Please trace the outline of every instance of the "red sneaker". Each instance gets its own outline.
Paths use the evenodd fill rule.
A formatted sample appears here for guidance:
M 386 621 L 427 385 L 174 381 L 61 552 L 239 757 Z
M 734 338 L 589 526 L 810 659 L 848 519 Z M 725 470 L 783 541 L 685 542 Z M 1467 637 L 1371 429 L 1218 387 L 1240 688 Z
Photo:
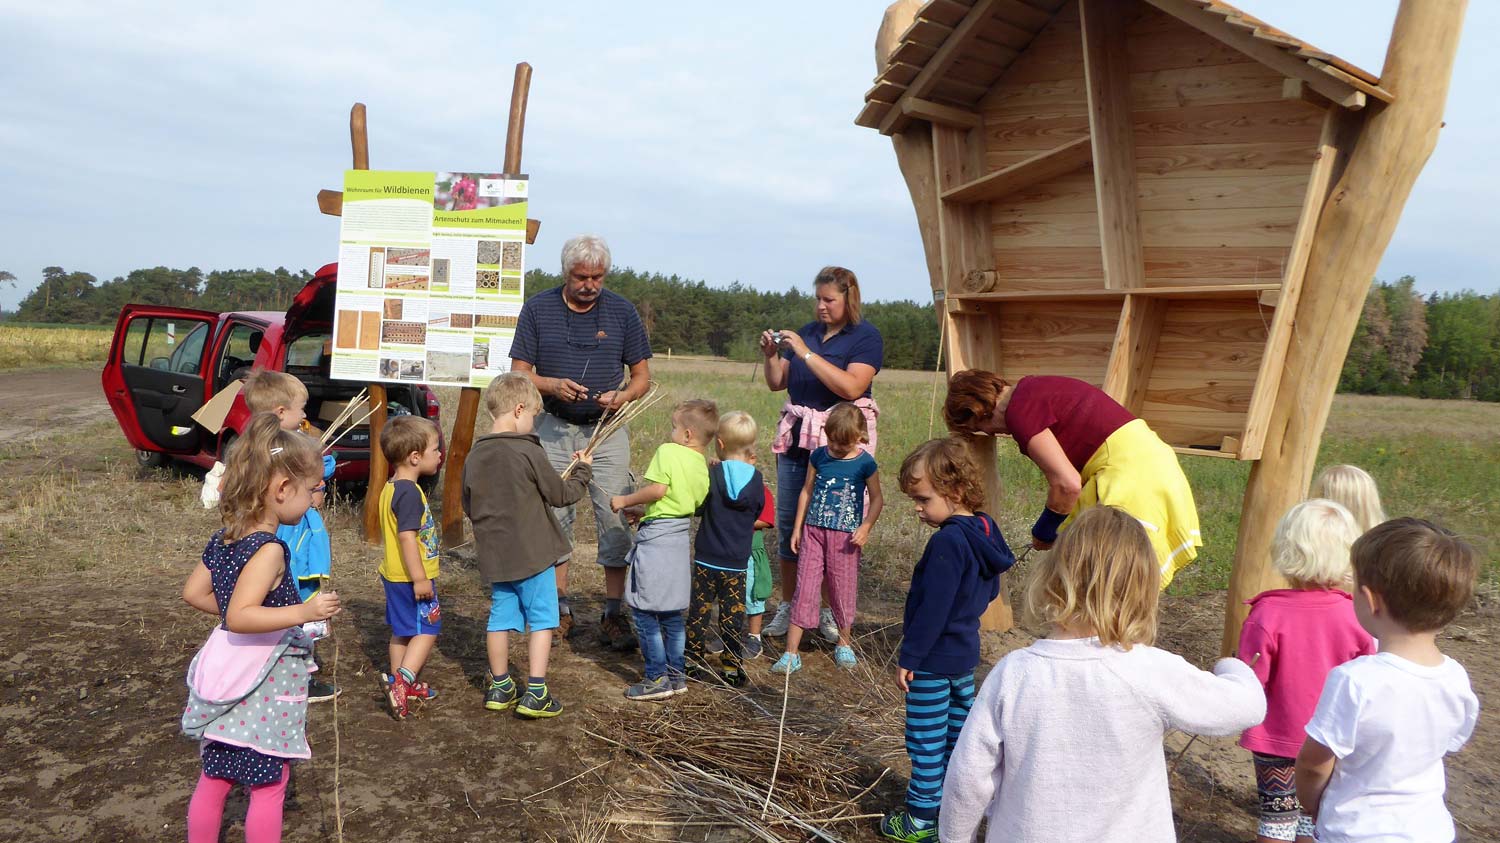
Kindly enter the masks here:
M 398 675 L 391 678 L 386 687 L 386 695 L 393 717 L 398 720 L 404 720 L 408 713 L 408 684 Z
M 406 695 L 408 699 L 420 699 L 428 701 L 438 698 L 438 692 L 425 682 L 417 682 L 413 683 L 406 683 Z M 394 677 L 389 674 L 381 673 L 382 678 L 388 687 L 394 682 Z

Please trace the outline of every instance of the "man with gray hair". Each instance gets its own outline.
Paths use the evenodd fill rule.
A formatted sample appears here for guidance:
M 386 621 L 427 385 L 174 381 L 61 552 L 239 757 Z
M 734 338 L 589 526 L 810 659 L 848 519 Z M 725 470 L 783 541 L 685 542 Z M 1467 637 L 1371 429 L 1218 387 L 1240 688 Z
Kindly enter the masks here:
M 602 237 L 582 234 L 565 242 L 561 256 L 563 284 L 534 295 L 522 307 L 510 353 L 513 371 L 527 373 L 542 395 L 544 410 L 534 429 L 552 464 L 560 473 L 571 460 L 573 453 L 584 448 L 604 413 L 644 394 L 649 389 L 649 360 L 652 355 L 645 327 L 632 303 L 602 286 L 611 264 L 610 250 Z M 637 640 L 621 610 L 631 533 L 619 514 L 611 512 L 610 497 L 628 492 L 630 449 L 627 431 L 621 430 L 601 443 L 594 453 L 591 496 L 598 537 L 598 561 L 605 569 L 606 604 L 600 630 L 601 641 L 616 650 L 629 650 Z M 568 555 L 556 564 L 560 625 L 554 643 L 571 632 L 572 617 L 568 599 Z M 572 539 L 576 508 L 572 505 L 555 510 L 564 533 Z M 626 369 L 629 381 L 621 386 Z

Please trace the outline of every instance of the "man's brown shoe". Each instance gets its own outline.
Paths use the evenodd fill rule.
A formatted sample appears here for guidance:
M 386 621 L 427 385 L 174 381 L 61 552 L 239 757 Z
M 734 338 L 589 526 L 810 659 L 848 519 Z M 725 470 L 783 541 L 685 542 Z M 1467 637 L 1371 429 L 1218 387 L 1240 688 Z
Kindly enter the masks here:
M 602 643 L 617 651 L 628 651 L 636 647 L 636 638 L 629 624 L 621 614 L 604 616 L 601 622 L 600 631 L 600 638 Z

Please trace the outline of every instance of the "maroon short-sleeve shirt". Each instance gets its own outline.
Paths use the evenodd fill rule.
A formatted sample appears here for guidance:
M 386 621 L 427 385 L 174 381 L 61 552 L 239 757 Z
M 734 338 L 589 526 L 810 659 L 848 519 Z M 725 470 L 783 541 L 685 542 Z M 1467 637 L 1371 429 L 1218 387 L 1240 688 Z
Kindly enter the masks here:
M 1014 387 L 1005 412 L 1006 428 L 1015 439 L 1022 454 L 1027 456 L 1030 439 L 1045 430 L 1050 429 L 1073 466 L 1080 471 L 1108 436 L 1136 417 L 1101 390 L 1081 380 L 1058 376 L 1028 376 L 1020 379 Z

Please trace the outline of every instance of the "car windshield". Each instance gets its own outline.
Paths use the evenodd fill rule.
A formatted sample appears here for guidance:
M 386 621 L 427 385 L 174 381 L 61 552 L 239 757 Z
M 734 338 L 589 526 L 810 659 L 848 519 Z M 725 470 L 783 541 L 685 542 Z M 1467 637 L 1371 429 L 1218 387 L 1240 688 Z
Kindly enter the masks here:
M 315 332 L 296 337 L 287 347 L 285 367 L 288 373 L 316 374 L 327 372 L 329 360 L 327 354 L 330 337 L 329 333 Z

